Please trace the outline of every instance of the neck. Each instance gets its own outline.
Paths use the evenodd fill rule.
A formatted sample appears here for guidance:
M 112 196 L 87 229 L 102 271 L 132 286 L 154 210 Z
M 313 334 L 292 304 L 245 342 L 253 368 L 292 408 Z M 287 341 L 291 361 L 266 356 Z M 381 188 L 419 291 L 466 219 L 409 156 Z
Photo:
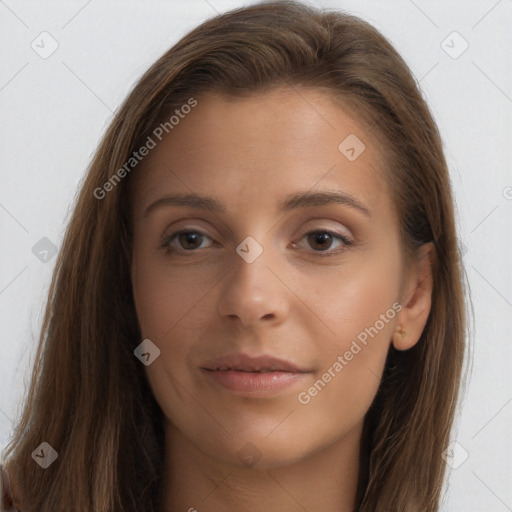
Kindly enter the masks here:
M 277 467 L 258 469 L 232 466 L 211 458 L 196 447 L 171 424 L 167 422 L 165 431 L 166 445 L 163 512 L 185 511 L 190 512 L 259 512 L 263 509 L 267 512 L 303 512 L 307 510 L 321 510 L 325 512 L 350 512 L 354 511 L 359 468 L 359 449 L 362 425 L 327 447 L 295 463 Z

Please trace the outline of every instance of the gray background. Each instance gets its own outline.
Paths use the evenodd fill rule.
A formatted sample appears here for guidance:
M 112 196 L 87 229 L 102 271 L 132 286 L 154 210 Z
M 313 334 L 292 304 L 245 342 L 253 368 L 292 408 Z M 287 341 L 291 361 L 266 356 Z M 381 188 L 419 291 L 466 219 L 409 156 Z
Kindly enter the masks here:
M 28 382 L 51 274 L 77 188 L 99 140 L 115 111 L 141 73 L 179 38 L 209 16 L 250 2 L 212 0 L 172 1 L 85 1 L 47 2 L 0 0 L 0 109 L 0 238 L 2 242 L 0 274 L 0 450 L 5 446 Z M 462 248 L 473 299 L 475 318 L 472 374 L 452 439 L 457 442 L 449 460 L 453 468 L 443 511 L 471 512 L 512 511 L 512 440 L 512 384 L 510 335 L 512 324 L 511 234 L 512 202 L 512 93 L 511 52 L 512 0 L 449 1 L 403 0 L 385 1 L 336 1 L 309 1 L 312 5 L 341 8 L 368 20 L 388 37 L 408 63 L 420 83 L 442 131 L 456 199 Z

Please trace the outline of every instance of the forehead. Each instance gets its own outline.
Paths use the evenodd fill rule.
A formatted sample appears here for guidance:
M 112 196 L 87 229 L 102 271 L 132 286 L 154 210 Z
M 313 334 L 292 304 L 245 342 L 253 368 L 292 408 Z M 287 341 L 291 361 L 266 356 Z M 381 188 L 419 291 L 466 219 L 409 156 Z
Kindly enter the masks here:
M 159 141 L 134 174 L 134 202 L 136 213 L 140 214 L 145 207 L 165 192 L 195 193 L 217 197 L 234 208 L 271 208 L 278 198 L 297 190 L 325 189 L 342 191 L 357 197 L 367 205 L 375 207 L 388 201 L 382 166 L 382 153 L 354 109 L 345 108 L 324 91 L 308 88 L 285 86 L 272 91 L 241 98 L 209 93 L 196 97 L 197 105 L 188 114 L 180 116 L 179 122 Z

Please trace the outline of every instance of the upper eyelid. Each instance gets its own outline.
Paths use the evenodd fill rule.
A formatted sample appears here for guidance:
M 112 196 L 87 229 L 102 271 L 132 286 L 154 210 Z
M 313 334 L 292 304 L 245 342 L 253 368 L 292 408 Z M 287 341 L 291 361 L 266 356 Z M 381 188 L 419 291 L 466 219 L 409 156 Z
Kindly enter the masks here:
M 163 238 L 167 239 L 181 233 L 186 233 L 190 232 L 197 233 L 212 239 L 215 238 L 204 232 L 202 228 L 190 227 L 182 227 L 184 228 L 173 229 L 169 235 L 164 235 Z M 307 229 L 303 232 L 301 236 L 312 233 L 317 232 L 329 232 L 335 235 L 339 236 L 343 236 L 347 238 L 352 238 L 351 232 L 347 228 L 348 234 L 337 233 L 336 229 L 328 227 L 317 226 L 317 227 Z
M 337 229 L 333 227 L 318 225 L 327 222 L 336 222 L 339 226 L 343 227 L 343 230 L 347 231 L 346 236 L 352 238 L 352 230 L 347 227 L 345 223 L 339 220 L 329 219 L 320 216 L 318 217 L 309 218 L 308 220 L 300 219 L 301 224 L 317 223 L 312 227 L 308 228 L 303 232 L 306 234 L 315 231 L 329 231 L 336 232 Z M 204 232 L 202 227 L 188 226 L 175 228 L 171 230 L 173 234 L 184 231 L 197 231 L 204 235 L 209 236 Z M 228 228 L 225 233 L 230 236 L 234 235 L 234 232 Z M 196 220 L 202 221 L 200 219 L 189 219 L 188 222 Z M 177 224 L 181 221 L 171 223 L 173 224 Z M 219 232 L 218 230 L 214 228 L 215 231 Z M 209 222 L 206 223 L 211 226 Z M 219 235 L 222 237 L 225 235 Z

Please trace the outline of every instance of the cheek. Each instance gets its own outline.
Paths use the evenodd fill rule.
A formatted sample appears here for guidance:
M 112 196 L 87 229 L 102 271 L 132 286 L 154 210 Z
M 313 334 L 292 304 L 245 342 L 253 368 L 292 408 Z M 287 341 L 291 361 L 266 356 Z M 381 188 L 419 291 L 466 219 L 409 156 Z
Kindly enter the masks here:
M 207 291 L 215 286 L 216 280 L 206 271 L 196 270 L 192 271 L 170 264 L 163 255 L 156 258 L 143 254 L 137 258 L 136 252 L 132 268 L 132 284 L 137 316 L 143 337 L 158 340 L 163 344 L 169 339 L 176 330 L 191 328 L 195 323 L 186 322 L 192 317 L 203 311 L 205 306 L 201 299 Z
M 399 251 L 392 251 L 388 254 L 380 254 L 366 257 L 364 254 L 352 259 L 334 273 L 319 274 L 311 281 L 304 282 L 302 297 L 309 297 L 312 309 L 323 322 L 326 328 L 322 331 L 325 335 L 322 345 L 335 351 L 348 348 L 347 344 L 362 332 L 376 324 L 379 331 L 384 335 L 379 338 L 385 338 L 392 332 L 396 312 L 392 307 L 399 297 L 401 268 Z M 386 316 L 382 321 L 382 315 Z
M 159 258 L 142 258 L 135 253 L 132 269 L 132 283 L 137 316 L 143 339 L 149 338 L 160 350 L 160 355 L 145 370 L 150 386 L 157 401 L 167 417 L 180 431 L 187 432 L 191 430 L 191 425 L 205 424 L 211 419 L 200 406 L 200 402 L 192 398 L 193 389 L 191 385 L 187 361 L 191 347 L 191 341 L 198 337 L 191 332 L 196 330 L 198 312 L 203 313 L 204 305 L 200 300 L 205 291 L 198 283 L 205 278 L 196 273 L 178 272 Z M 185 274 L 186 278 L 179 276 Z
M 153 257 L 144 252 L 135 251 L 132 268 L 132 282 L 135 305 L 142 339 L 150 339 L 160 350 L 160 356 L 145 370 L 156 398 L 166 413 L 178 425 L 186 417 L 201 413 L 192 407 L 184 408 L 182 404 L 190 402 L 189 390 L 191 389 L 188 362 L 193 341 L 202 338 L 200 330 L 207 318 L 212 318 L 211 304 L 204 297 L 208 290 L 213 287 L 218 280 L 213 278 L 207 271 L 188 271 L 176 266 L 174 267 L 163 257 Z M 181 410 L 180 414 L 174 413 Z
M 377 391 L 396 322 L 396 317 L 401 308 L 398 301 L 400 278 L 400 258 L 398 253 L 350 263 L 338 273 L 336 279 L 317 279 L 313 289 L 309 288 L 309 294 L 315 295 L 314 308 L 326 328 L 322 328 L 316 342 L 317 348 L 322 354 L 322 365 L 315 382 L 298 397 L 298 402 L 310 409 L 311 417 L 319 417 L 319 424 L 326 420 L 325 412 L 328 411 L 329 423 L 341 424 L 358 420 L 366 413 Z

